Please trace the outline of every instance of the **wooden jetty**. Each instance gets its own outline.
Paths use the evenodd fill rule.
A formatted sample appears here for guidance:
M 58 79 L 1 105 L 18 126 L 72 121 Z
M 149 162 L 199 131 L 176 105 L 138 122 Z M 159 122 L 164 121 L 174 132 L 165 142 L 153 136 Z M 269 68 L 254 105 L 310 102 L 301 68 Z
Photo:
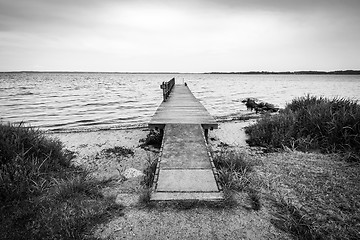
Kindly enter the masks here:
M 223 200 L 223 193 L 221 187 L 218 183 L 217 178 L 217 172 L 208 149 L 207 142 L 207 134 L 209 129 L 214 129 L 219 126 L 214 119 L 194 96 L 186 84 L 175 84 L 175 78 L 168 82 L 164 82 L 161 86 L 163 90 L 163 101 L 148 124 L 150 128 L 159 129 L 163 132 L 163 139 L 154 179 L 153 188 L 151 196 L 151 200 L 159 201 L 174 200 Z

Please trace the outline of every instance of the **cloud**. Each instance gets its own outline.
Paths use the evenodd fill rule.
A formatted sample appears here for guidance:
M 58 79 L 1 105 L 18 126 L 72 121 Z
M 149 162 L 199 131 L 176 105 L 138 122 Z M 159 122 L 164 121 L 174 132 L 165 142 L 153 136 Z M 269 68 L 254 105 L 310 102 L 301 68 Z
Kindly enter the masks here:
M 337 61 L 330 56 L 346 56 L 351 62 L 359 62 L 353 58 L 359 54 L 360 31 L 359 26 L 358 1 L 336 1 L 330 0 L 306 1 L 214 0 L 151 1 L 139 0 L 135 1 L 125 0 L 120 1 L 112 0 L 97 1 L 93 0 L 64 1 L 46 0 L 0 0 L 0 50 L 3 54 L 0 58 L 0 64 L 4 69 L 27 68 L 33 64 L 49 69 L 94 70 L 94 68 L 116 71 L 122 69 L 126 71 L 136 70 L 157 71 L 163 68 L 172 71 L 195 71 L 196 67 L 209 71 L 216 71 L 215 67 L 235 71 L 243 65 L 245 71 L 258 67 L 264 69 L 287 66 L 311 65 L 309 58 L 320 60 L 324 57 L 324 64 Z

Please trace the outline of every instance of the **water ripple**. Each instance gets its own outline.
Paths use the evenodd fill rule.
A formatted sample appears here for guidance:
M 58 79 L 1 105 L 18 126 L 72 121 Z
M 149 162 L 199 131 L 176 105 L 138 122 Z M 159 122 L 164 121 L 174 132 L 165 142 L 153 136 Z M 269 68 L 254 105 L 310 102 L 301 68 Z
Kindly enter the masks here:
M 120 74 L 80 73 L 0 73 L 0 121 L 24 122 L 45 130 L 54 131 L 87 131 L 141 127 L 145 126 L 162 100 L 162 93 L 159 87 L 160 83 L 175 77 L 186 82 L 194 94 L 208 110 L 213 115 L 218 119 L 226 119 L 235 115 L 241 115 L 247 111 L 241 100 L 248 97 L 252 97 L 283 107 L 295 97 L 303 96 L 307 93 L 329 97 L 340 96 L 358 100 L 360 89 L 360 76 L 313 75 L 227 75 L 187 74 Z

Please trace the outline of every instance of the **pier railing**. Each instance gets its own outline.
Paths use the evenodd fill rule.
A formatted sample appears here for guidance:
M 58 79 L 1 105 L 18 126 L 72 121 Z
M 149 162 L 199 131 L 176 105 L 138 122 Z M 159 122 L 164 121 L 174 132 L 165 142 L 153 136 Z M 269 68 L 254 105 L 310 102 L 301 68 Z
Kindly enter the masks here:
M 170 81 L 166 82 L 164 81 L 160 86 L 161 89 L 163 89 L 163 101 L 165 102 L 169 95 L 170 95 L 171 91 L 175 84 L 175 78 L 172 78 Z

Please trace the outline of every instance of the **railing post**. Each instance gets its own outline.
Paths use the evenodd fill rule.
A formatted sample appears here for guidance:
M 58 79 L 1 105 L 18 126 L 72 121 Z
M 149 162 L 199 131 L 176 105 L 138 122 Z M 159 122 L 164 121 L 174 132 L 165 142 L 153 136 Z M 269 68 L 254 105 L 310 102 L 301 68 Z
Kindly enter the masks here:
M 175 78 L 172 78 L 171 80 L 167 82 L 163 82 L 160 86 L 161 89 L 163 89 L 163 101 L 165 102 L 166 100 L 169 96 L 171 91 L 175 84 Z

